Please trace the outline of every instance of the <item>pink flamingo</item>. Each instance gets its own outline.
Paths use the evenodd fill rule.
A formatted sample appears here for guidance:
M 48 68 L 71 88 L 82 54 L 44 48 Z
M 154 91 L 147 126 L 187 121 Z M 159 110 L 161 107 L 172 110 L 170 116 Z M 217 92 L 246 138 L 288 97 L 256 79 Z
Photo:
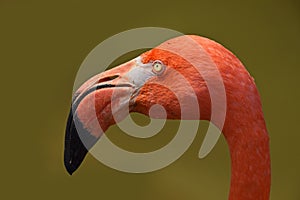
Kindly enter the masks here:
M 178 92 L 185 96 L 189 96 L 184 88 L 186 83 L 180 83 L 176 77 L 169 72 L 174 69 L 185 78 L 195 91 L 201 112 L 198 119 L 205 120 L 211 120 L 211 100 L 206 82 L 198 71 L 208 73 L 214 67 L 200 58 L 209 55 L 222 77 L 224 83 L 226 95 L 226 117 L 222 130 L 229 147 L 231 159 L 231 184 L 229 196 L 229 200 L 269 200 L 271 174 L 270 163 L 269 138 L 265 123 L 258 91 L 252 78 L 242 64 L 232 53 L 216 42 L 199 36 L 189 35 L 171 39 L 138 57 L 139 61 L 135 59 L 93 77 L 82 85 L 75 94 L 72 105 L 74 114 L 71 109 L 66 129 L 65 148 L 65 167 L 71 175 L 80 165 L 88 151 L 105 131 L 116 122 L 112 115 L 111 107 L 113 103 L 118 106 L 117 114 L 120 115 L 120 120 L 125 117 L 123 113 L 124 105 L 129 105 L 129 111 L 149 115 L 149 108 L 155 104 L 161 104 L 166 110 L 168 119 L 181 119 L 180 105 L 173 93 L 159 84 L 153 84 L 160 81 L 178 88 Z M 200 65 L 194 66 L 178 55 L 185 53 L 193 56 Z M 192 40 L 201 46 L 204 50 L 201 56 L 186 40 Z M 193 110 L 195 105 L 185 105 L 185 109 Z M 165 46 L 178 54 L 164 50 Z M 84 146 L 81 140 L 83 136 L 86 142 Z M 212 82 L 215 76 L 208 76 Z M 114 102 L 111 100 L 114 91 Z M 100 123 L 102 130 L 98 128 Z

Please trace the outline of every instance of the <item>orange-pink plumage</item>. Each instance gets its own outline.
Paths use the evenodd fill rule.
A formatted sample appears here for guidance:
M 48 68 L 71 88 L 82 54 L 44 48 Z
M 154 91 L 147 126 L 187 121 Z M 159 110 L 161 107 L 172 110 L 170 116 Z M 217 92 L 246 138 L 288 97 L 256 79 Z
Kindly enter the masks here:
M 134 88 L 134 77 L 131 72 L 139 67 L 135 60 L 130 61 L 118 67 L 95 76 L 84 84 L 75 95 L 80 96 L 93 86 L 100 84 L 101 88 L 93 91 L 79 101 L 74 100 L 76 117 L 83 129 L 95 138 L 95 142 L 107 128 L 126 117 L 125 109 L 118 110 L 120 118 L 117 120 L 112 117 L 111 105 L 118 104 L 122 101 L 128 101 L 129 111 L 142 113 L 148 116 L 150 107 L 155 104 L 161 104 L 166 110 L 168 119 L 181 119 L 181 108 L 176 96 L 167 86 L 173 86 L 181 96 L 189 96 L 184 84 L 179 81 L 175 71 L 184 77 L 195 92 L 199 105 L 186 104 L 184 108 L 192 113 L 195 106 L 199 106 L 201 112 L 197 119 L 206 120 L 211 120 L 222 130 L 229 147 L 231 158 L 231 184 L 229 200 L 265 200 L 269 199 L 271 175 L 270 166 L 269 138 L 265 123 L 259 94 L 253 79 L 240 61 L 229 51 L 221 45 L 209 39 L 193 35 L 182 36 L 168 40 L 157 47 L 145 53 L 140 56 L 142 64 L 146 65 L 156 60 L 161 61 L 166 67 L 165 71 L 159 76 L 148 76 L 136 92 Z M 226 116 L 224 126 L 220 124 L 218 120 L 214 121 L 211 118 L 211 100 L 207 82 L 218 78 L 213 71 L 216 66 L 224 84 L 226 95 Z M 72 127 L 73 115 L 70 116 L 67 128 L 65 159 L 65 165 L 70 173 L 76 170 L 83 159 L 86 152 L 81 155 L 77 163 L 71 152 L 77 152 L 76 147 L 72 148 L 72 139 L 74 132 L 70 131 Z M 193 65 L 190 61 L 181 56 L 183 54 L 188 55 L 197 65 Z M 191 40 L 200 46 L 200 52 L 192 46 Z M 195 119 L 196 115 L 192 114 L 185 119 Z M 120 101 L 112 100 L 113 91 L 115 99 L 121 99 Z M 102 129 L 97 128 L 98 123 Z M 139 74 L 143 77 L 147 75 Z

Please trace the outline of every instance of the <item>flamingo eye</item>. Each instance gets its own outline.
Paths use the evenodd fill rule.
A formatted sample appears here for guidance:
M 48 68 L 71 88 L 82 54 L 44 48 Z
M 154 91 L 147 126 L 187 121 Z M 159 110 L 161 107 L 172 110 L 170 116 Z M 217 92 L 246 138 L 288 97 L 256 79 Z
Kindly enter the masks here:
M 161 61 L 157 60 L 155 61 L 154 61 L 152 65 L 153 71 L 154 73 L 159 74 L 160 74 L 164 71 L 165 67 Z

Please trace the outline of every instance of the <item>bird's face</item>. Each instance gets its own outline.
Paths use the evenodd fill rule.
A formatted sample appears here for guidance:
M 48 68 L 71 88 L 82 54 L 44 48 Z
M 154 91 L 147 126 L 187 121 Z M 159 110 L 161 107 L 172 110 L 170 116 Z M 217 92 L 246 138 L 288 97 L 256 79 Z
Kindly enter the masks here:
M 204 82 L 196 68 L 181 56 L 165 49 L 155 48 L 117 67 L 99 74 L 86 81 L 77 91 L 74 96 L 66 130 L 65 147 L 65 165 L 70 174 L 75 171 L 82 161 L 86 154 L 88 149 L 92 147 L 100 136 L 112 125 L 122 120 L 131 112 L 137 112 L 149 115 L 154 118 L 184 119 L 199 119 L 199 115 L 196 104 L 198 104 L 198 96 L 200 95 L 203 102 L 208 102 L 205 98 L 208 94 L 203 83 Z M 151 109 L 154 104 L 160 105 L 164 108 L 164 112 L 160 109 Z M 182 109 L 186 114 L 182 115 Z

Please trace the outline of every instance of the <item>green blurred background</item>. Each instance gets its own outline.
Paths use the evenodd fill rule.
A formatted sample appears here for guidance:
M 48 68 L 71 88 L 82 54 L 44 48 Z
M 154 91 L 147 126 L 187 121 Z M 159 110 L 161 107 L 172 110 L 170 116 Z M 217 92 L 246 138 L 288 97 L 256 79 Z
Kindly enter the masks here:
M 203 123 L 191 148 L 178 160 L 167 168 L 149 174 L 129 174 L 116 171 L 101 164 L 89 154 L 83 164 L 73 176 L 69 176 L 63 166 L 63 149 L 64 129 L 71 99 L 73 82 L 80 64 L 89 52 L 99 43 L 109 37 L 127 29 L 148 26 L 156 26 L 174 29 L 186 34 L 197 34 L 211 38 L 221 43 L 236 54 L 255 78 L 261 94 L 265 116 L 271 139 L 272 173 L 271 199 L 276 200 L 286 199 L 293 200 L 300 200 L 300 190 L 299 109 L 300 97 L 299 93 L 300 11 L 300 2 L 295 0 L 265 1 L 172 1 L 168 3 L 161 1 L 88 1 L 78 0 L 68 1 L 0 0 L 0 49 L 1 81 L 1 166 L 0 199 L 7 199 L 121 199 L 143 199 L 147 200 L 158 199 L 227 199 L 230 180 L 230 163 L 228 149 L 223 136 L 206 159 L 199 160 L 197 156 L 208 123 Z M 125 148 L 141 150 L 151 150 L 152 145 L 156 148 L 166 143 L 171 138 L 178 125 L 177 121 L 172 121 L 151 141 L 144 142 L 140 140 L 126 137 L 115 126 L 109 130 L 110 137 Z M 135 116 L 137 123 L 146 124 L 149 120 L 145 117 Z

